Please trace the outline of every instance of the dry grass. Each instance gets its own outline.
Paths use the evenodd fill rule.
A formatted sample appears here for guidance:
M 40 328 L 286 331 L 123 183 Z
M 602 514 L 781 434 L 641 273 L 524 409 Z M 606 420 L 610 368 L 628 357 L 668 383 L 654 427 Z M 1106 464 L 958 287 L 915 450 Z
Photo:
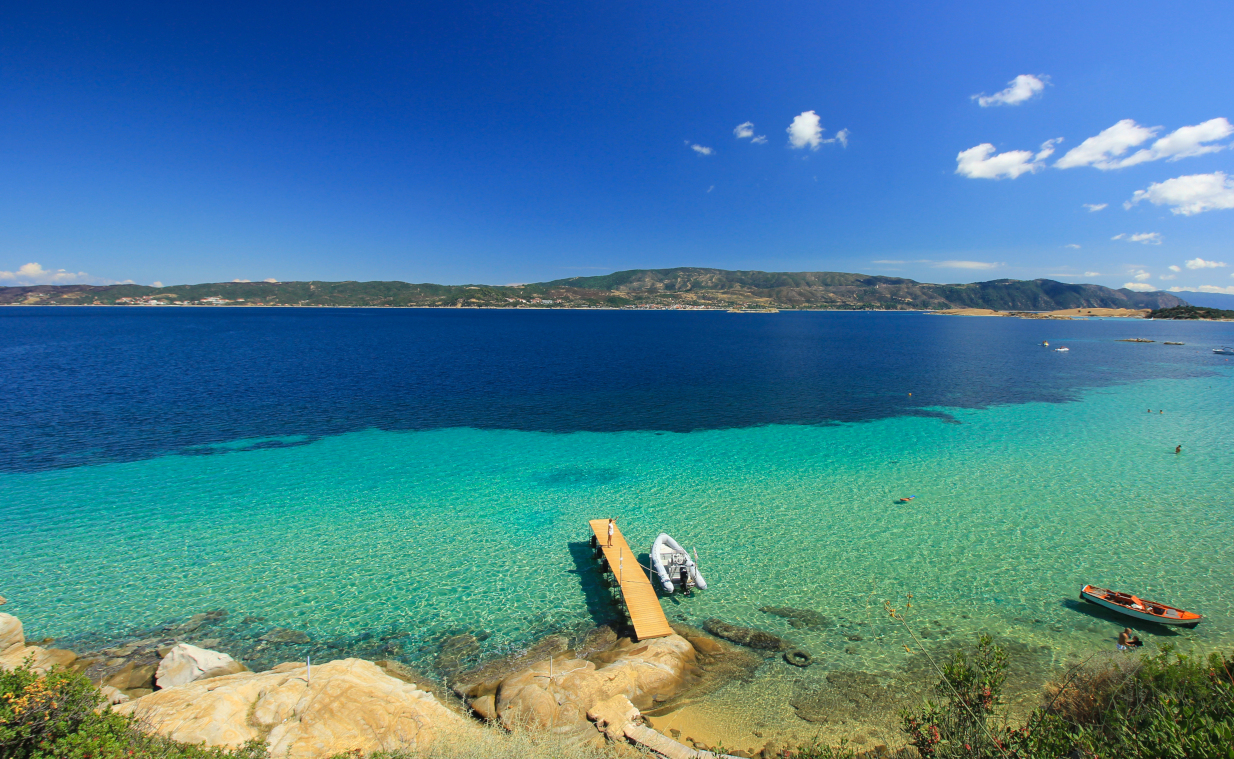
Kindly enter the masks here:
M 649 759 L 657 755 L 629 744 L 580 744 L 575 740 L 546 731 L 518 728 L 510 731 L 494 725 L 486 725 L 464 737 L 443 737 L 421 752 L 406 750 L 383 751 L 368 755 L 365 759 Z M 356 759 L 361 755 L 349 753 L 337 755 L 331 759 Z

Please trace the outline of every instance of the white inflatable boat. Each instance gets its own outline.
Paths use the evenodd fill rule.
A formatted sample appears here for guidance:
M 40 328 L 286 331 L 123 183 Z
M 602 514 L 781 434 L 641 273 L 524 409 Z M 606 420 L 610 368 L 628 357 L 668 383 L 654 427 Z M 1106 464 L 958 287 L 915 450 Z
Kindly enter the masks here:
M 692 585 L 700 589 L 706 589 L 706 583 L 695 563 L 690 557 L 688 552 L 669 535 L 661 532 L 655 540 L 650 552 L 652 567 L 657 574 L 665 592 L 671 594 L 677 589 L 686 590 L 682 586 L 682 568 L 686 573 L 686 586 Z

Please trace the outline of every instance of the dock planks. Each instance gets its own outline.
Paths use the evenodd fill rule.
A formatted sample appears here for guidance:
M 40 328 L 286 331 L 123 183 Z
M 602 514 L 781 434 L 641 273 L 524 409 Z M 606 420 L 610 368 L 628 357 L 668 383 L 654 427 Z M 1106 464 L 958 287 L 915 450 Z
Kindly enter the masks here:
M 596 519 L 589 522 L 598 544 L 608 562 L 612 574 L 618 581 L 632 625 L 638 640 L 668 636 L 674 632 L 669 624 L 657 597 L 654 587 L 626 542 L 619 527 L 615 527 L 612 544 L 608 546 L 608 519 Z

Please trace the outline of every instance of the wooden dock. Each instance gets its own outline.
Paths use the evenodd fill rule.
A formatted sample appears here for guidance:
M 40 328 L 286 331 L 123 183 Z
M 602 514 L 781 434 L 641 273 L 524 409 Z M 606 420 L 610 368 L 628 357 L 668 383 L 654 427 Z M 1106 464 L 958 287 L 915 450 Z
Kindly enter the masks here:
M 661 607 L 654 587 L 626 542 L 619 528 L 615 526 L 612 545 L 608 545 L 608 519 L 596 519 L 589 522 L 597 546 L 608 563 L 608 569 L 617 581 L 631 622 L 638 640 L 668 636 L 674 633 Z

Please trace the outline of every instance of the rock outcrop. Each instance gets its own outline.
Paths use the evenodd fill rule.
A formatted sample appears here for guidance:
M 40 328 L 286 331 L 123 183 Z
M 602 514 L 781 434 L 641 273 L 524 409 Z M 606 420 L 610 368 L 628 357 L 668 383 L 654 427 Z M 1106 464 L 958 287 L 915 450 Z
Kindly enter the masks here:
M 163 658 L 159 664 L 155 676 L 155 681 L 158 688 L 165 689 L 195 681 L 247 671 L 247 667 L 236 661 L 229 655 L 182 643 L 173 647 Z
M 28 660 L 35 671 L 44 672 L 54 666 L 69 666 L 77 659 L 76 654 L 70 651 L 59 649 L 48 649 L 38 646 L 26 646 L 23 625 L 17 617 L 0 613 L 0 669 L 14 669 L 20 667 Z
M 344 659 L 312 667 L 311 678 L 306 665 L 289 663 L 261 673 L 246 672 L 196 681 L 164 690 L 116 707 L 117 711 L 137 717 L 163 735 L 180 741 L 217 746 L 238 746 L 252 739 L 266 739 L 271 755 L 291 759 L 308 759 L 359 750 L 363 755 L 380 750 L 404 749 L 419 752 L 443 736 L 460 737 L 478 728 L 445 707 L 430 694 L 388 674 L 371 662 L 355 659 Z
M 454 687 L 480 716 L 500 722 L 509 727 L 522 724 L 549 729 L 558 733 L 577 733 L 580 737 L 595 736 L 596 732 L 587 721 L 588 712 L 601 703 L 619 695 L 623 696 L 636 707 L 644 708 L 674 696 L 695 680 L 696 651 L 686 639 L 678 634 L 636 643 L 624 637 L 607 650 L 594 653 L 590 659 L 583 659 L 569 651 L 556 655 L 546 653 L 538 660 L 528 663 L 526 656 L 520 658 L 521 667 L 503 667 L 495 663 L 488 665 L 487 676 L 462 677 Z

